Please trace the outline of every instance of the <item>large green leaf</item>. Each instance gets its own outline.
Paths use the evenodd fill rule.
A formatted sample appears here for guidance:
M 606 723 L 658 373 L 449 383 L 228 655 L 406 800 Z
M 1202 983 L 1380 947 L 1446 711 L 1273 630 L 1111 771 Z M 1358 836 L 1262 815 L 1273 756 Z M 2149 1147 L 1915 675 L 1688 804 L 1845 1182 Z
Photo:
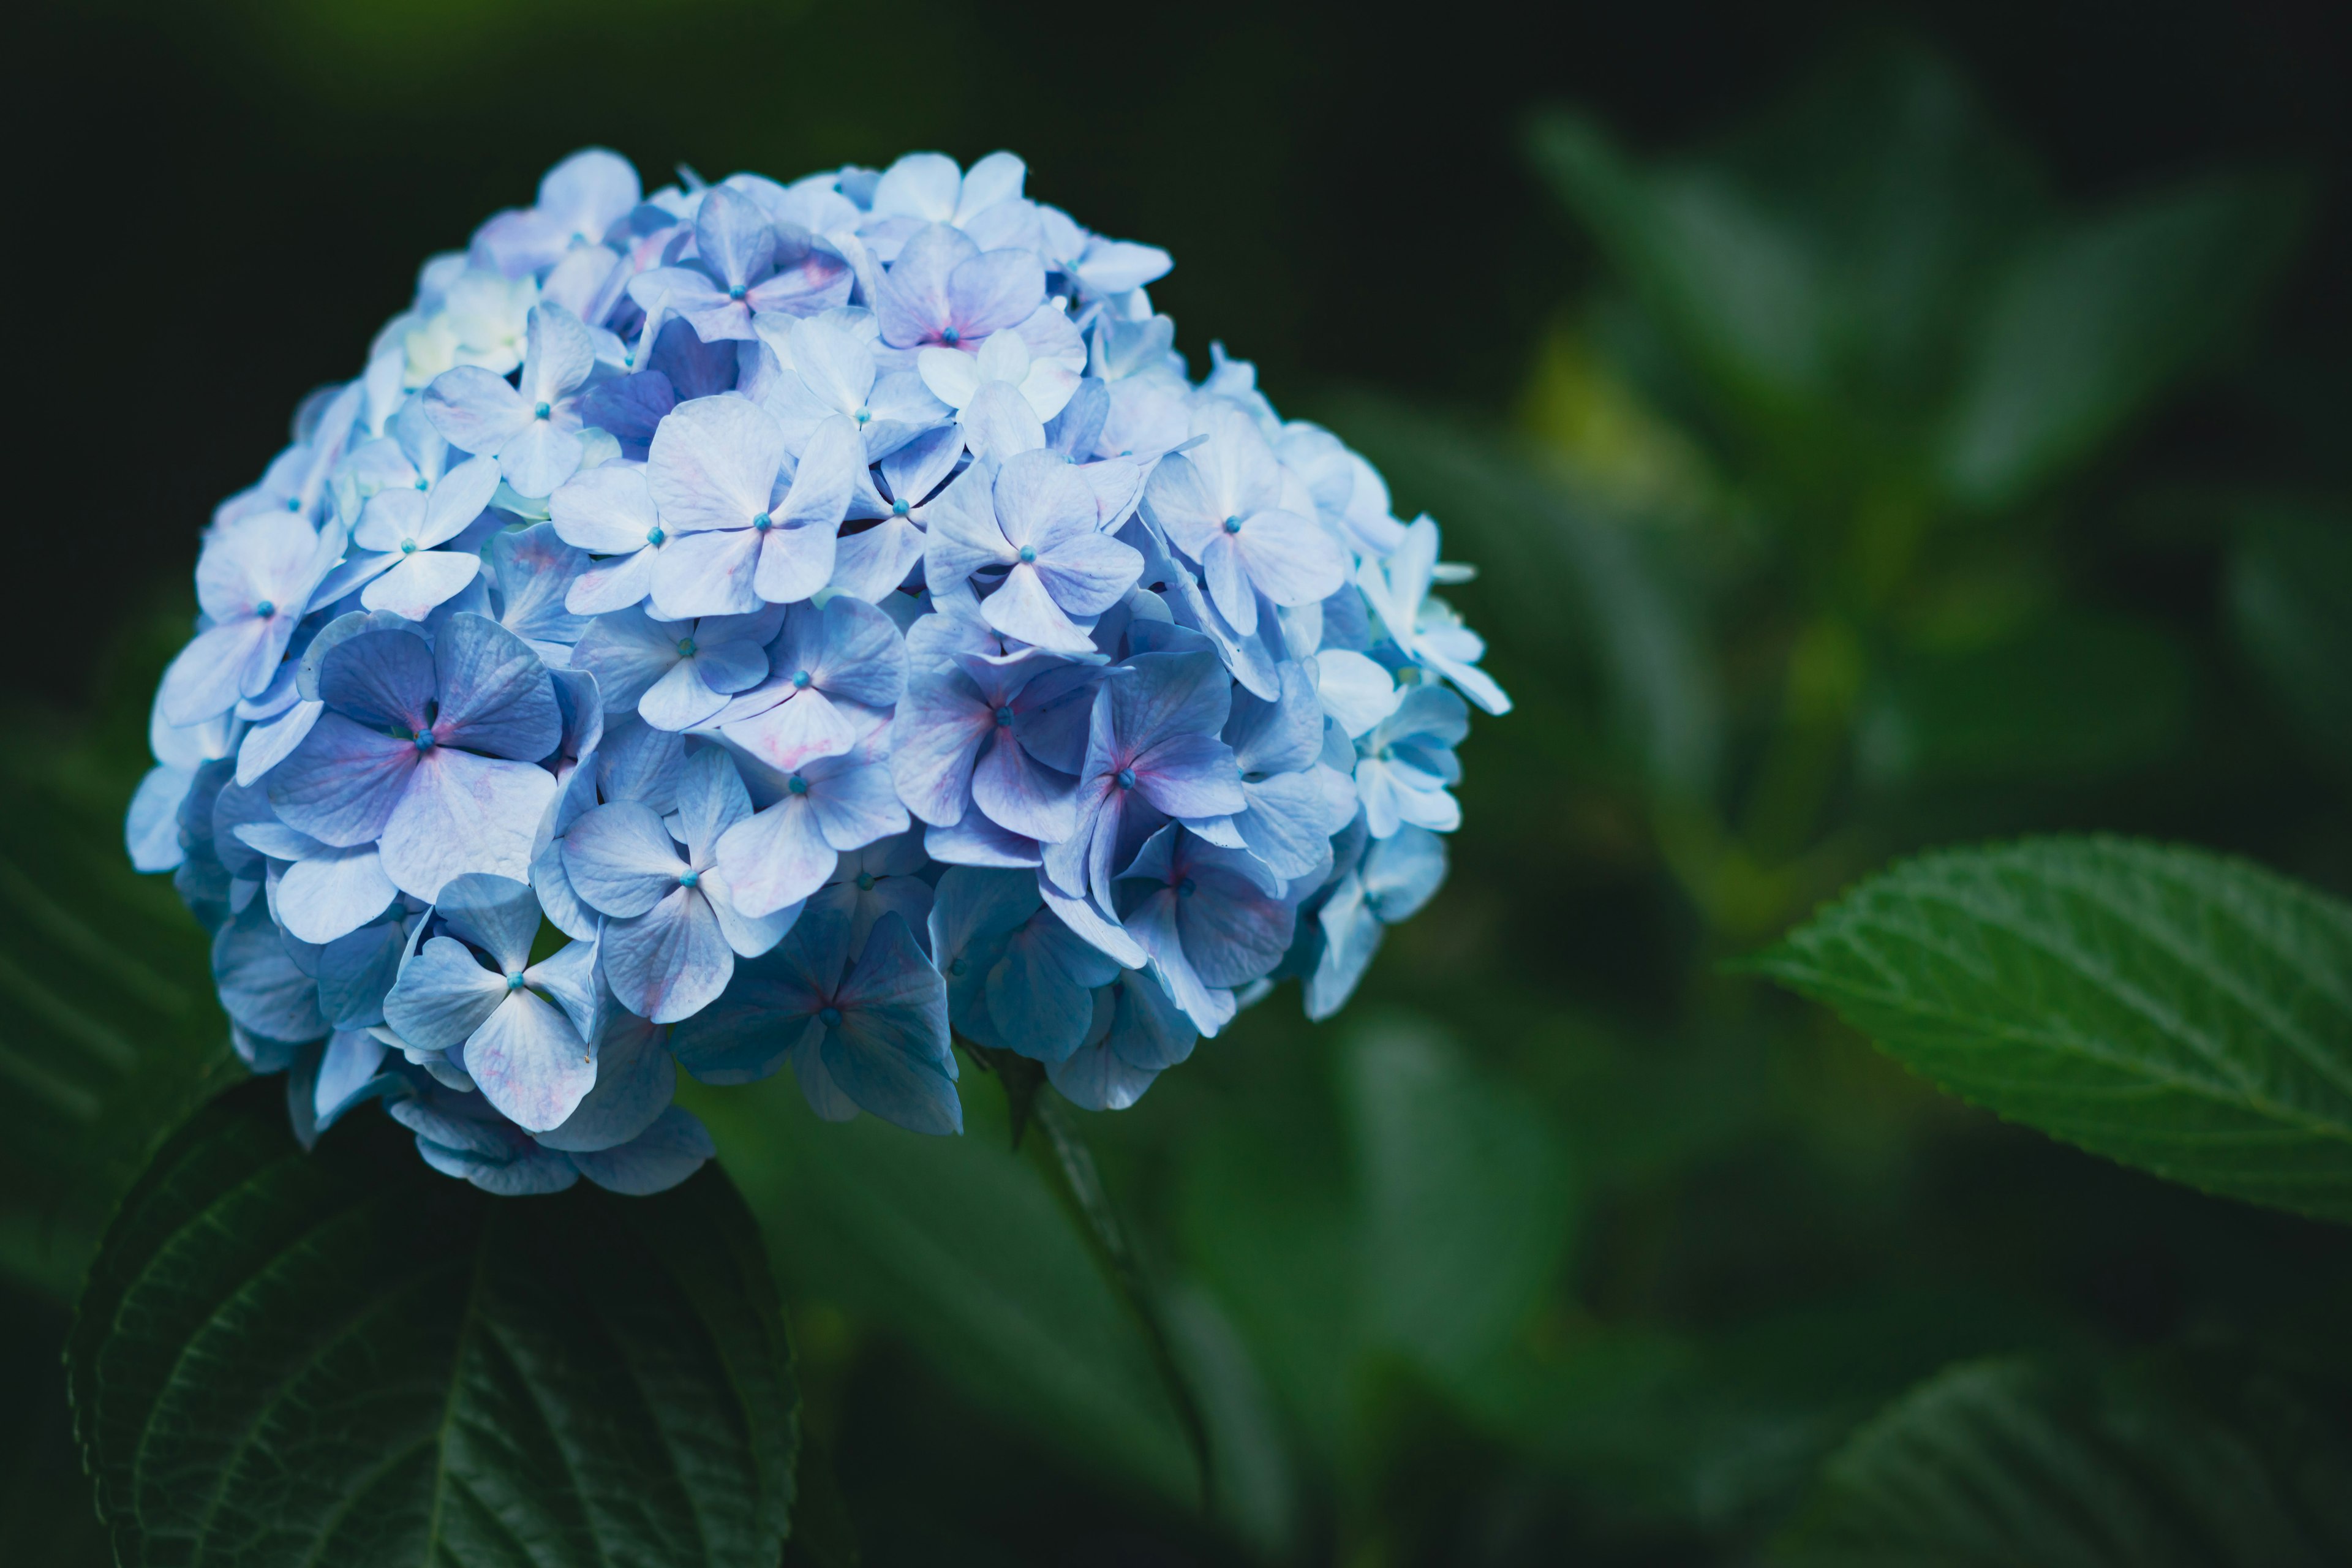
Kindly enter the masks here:
M 2101 837 L 2045 839 L 1923 857 L 1864 883 L 1754 962 L 1754 968 L 1829 1005 L 1887 1051 L 1952 1092 L 2087 1149 L 2209 1190 L 2334 1219 L 2352 1219 L 2352 908 L 2255 866 L 2200 851 Z
M 826 1302 L 849 1310 L 859 1321 L 898 1332 L 952 1384 L 984 1407 L 1055 1444 L 1097 1472 L 1188 1507 L 1199 1501 L 1199 1472 L 1143 1333 L 1035 1163 L 1013 1152 L 997 1081 L 973 1074 L 963 1093 L 967 1128 L 962 1137 L 926 1138 L 865 1116 L 845 1125 L 819 1121 L 786 1074 L 759 1085 L 718 1091 L 681 1085 L 681 1098 L 704 1117 L 766 1234 L 794 1302 Z
M 2010 504 L 2084 457 L 2214 353 L 2245 320 L 2293 247 L 2301 209 L 2298 185 L 2279 177 L 2216 177 L 2143 197 L 2061 228 L 2018 256 L 1991 296 L 1942 440 L 1941 478 L 1956 499 L 1982 508 Z
M 68 1348 L 78 1427 L 125 1566 L 329 1564 L 773 1566 L 781 1552 L 792 1494 L 797 1403 L 780 1306 L 747 1211 L 716 1167 L 650 1200 L 616 1197 L 583 1184 L 554 1198 L 496 1199 L 426 1168 L 400 1128 L 372 1111 L 352 1118 L 306 1155 L 289 1133 L 281 1083 L 259 1079 L 225 1093 L 169 1140 L 123 1203 L 91 1272 Z
M 1862 1430 L 1828 1466 L 1819 1491 L 1775 1554 L 1790 1565 L 1870 1564 L 1874 1568 L 2312 1568 L 2352 1561 L 2352 1435 L 2343 1406 L 2273 1374 L 2182 1363 L 2093 1373 L 2014 1359 L 1962 1363 L 1929 1380 Z

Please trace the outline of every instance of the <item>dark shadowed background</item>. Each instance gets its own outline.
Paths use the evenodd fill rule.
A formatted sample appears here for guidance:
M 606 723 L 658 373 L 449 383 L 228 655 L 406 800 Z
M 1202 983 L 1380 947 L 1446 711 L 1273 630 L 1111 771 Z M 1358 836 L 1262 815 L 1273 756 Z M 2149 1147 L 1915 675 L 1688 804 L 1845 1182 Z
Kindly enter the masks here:
M 744 0 L 239 0 L 206 6 L 33 2 L 9 23 L 11 353 L 19 434 L 0 674 L 17 734 L 0 869 L 0 1083 L 31 1121 L 0 1153 L 0 1303 L 17 1350 L 0 1377 L 0 1561 L 93 1562 L 50 1356 L 105 1205 L 172 1108 L 218 1076 L 200 934 L 112 858 L 152 678 L 187 624 L 198 529 L 276 453 L 303 393 L 352 374 L 417 271 L 577 146 L 611 145 L 658 184 L 675 165 L 783 177 L 919 149 L 1021 153 L 1033 195 L 1177 258 L 1153 294 L 1197 370 L 1222 340 L 1285 413 L 1331 423 L 1488 574 L 1455 594 L 1521 708 L 1473 727 L 1453 882 L 1385 951 L 1350 1014 L 1311 1029 L 1282 993 L 1120 1115 L 1085 1122 L 1139 1230 L 1218 1443 L 1218 1502 L 1203 1519 L 1181 1436 L 1133 1329 L 1003 1129 L 996 1085 L 967 1070 L 968 1137 L 939 1146 L 886 1128 L 818 1129 L 784 1083 L 699 1104 L 767 1227 L 795 1314 L 815 1455 L 803 1483 L 870 1562 L 1694 1563 L 1742 1560 L 1802 1511 L 1817 1464 L 1881 1404 L 1955 1358 L 2020 1350 L 2088 1356 L 2184 1343 L 2300 1356 L 2352 1302 L 2352 1248 L 2338 1232 L 2168 1187 L 1956 1107 L 1815 1013 L 1723 971 L 1851 879 L 1923 845 L 2058 828 L 2112 828 L 2219 846 L 2352 891 L 2352 64 L 2336 7 L 2278 4 L 1480 5 L 756 4 Z M 142 1002 L 90 952 L 131 950 L 162 987 Z

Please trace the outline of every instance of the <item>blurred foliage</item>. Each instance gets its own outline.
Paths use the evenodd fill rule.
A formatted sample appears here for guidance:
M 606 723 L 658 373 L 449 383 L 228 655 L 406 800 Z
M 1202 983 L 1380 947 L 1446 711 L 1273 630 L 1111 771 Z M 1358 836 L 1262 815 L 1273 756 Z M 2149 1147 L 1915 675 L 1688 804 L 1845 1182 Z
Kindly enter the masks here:
M 765 1235 L 793 1318 L 806 1436 L 792 1563 L 1710 1563 L 1896 1559 L 1921 1541 L 2053 1539 L 2038 1508 L 2086 1532 L 2080 1562 L 2126 1562 L 2151 1530 L 2285 1517 L 2273 1541 L 2325 1541 L 2342 1522 L 2297 1487 L 2339 1465 L 2352 1243 L 2340 1229 L 2168 1185 L 1958 1107 L 1816 1009 L 1726 972 L 1860 876 L 1927 845 L 2090 826 L 2203 843 L 2352 892 L 2342 794 L 2352 762 L 2352 477 L 2340 447 L 2352 378 L 2270 311 L 2273 289 L 2326 213 L 2292 169 L 2221 168 L 2094 198 L 2068 189 L 1939 56 L 1907 44 L 1856 46 L 1729 132 L 1657 157 L 1622 117 L 1548 110 L 1525 126 L 1528 191 L 1479 168 L 1453 216 L 1484 245 L 1509 213 L 1535 214 L 1455 298 L 1398 310 L 1393 233 L 1432 171 L 1334 150 L 1327 226 L 1297 232 L 1262 138 L 1288 18 L 1220 47 L 1220 106 L 1177 105 L 1191 54 L 1169 64 L 1101 146 L 1039 184 L 1098 223 L 1174 244 L 1182 265 L 1163 296 L 1188 327 L 1265 355 L 1277 400 L 1356 442 L 1483 575 L 1455 592 L 1519 710 L 1474 731 L 1452 881 L 1422 918 L 1395 931 L 1354 1009 L 1315 1028 L 1278 993 L 1119 1116 L 1081 1119 L 1211 1442 L 1205 1489 L 1141 1321 L 1075 1222 L 1035 1131 L 1015 1150 L 998 1083 L 968 1062 L 962 1140 L 817 1122 L 788 1082 L 694 1097 Z M 111 1200 L 180 1106 L 224 1070 L 195 929 L 118 863 L 115 812 L 137 773 L 143 715 L 110 708 L 79 729 L 28 717 L 0 845 L 0 983 L 18 1003 L 0 1047 L 0 1252 L 21 1347 L 50 1334 Z M 340 92 L 390 106 L 335 154 L 383 208 L 353 217 L 383 288 L 396 290 L 424 210 L 460 224 L 561 146 L 504 148 L 451 87 L 537 46 L 562 62 L 604 25 L 595 6 L 546 36 L 544 8 L 253 5 L 236 23 L 300 61 L 306 116 Z M 764 125 L 756 96 L 648 97 L 596 136 L 703 148 L 729 165 L 887 154 L 954 130 L 1029 149 L 1060 100 L 944 83 L 940 98 L 841 82 L 803 55 L 814 130 Z M 10 1512 L 0 1556 L 89 1561 L 45 1394 L 9 1453 Z M 782 55 L 803 13 L 714 3 L 665 16 Z M 482 169 L 426 182 L 404 161 L 432 134 L 488 147 Z M 959 21 L 931 43 L 1001 89 L 1003 44 Z M 135 705 L 169 642 L 137 641 L 99 686 Z M 262 451 L 268 424 L 240 406 L 203 427 L 207 443 Z M 1318 362 L 1369 384 L 1298 399 L 1281 375 Z M 2195 1486 L 2166 1487 L 2185 1454 L 2229 1461 Z M 436 56 L 462 22 L 471 64 Z M 47 1361 L 0 1373 L 37 1390 Z

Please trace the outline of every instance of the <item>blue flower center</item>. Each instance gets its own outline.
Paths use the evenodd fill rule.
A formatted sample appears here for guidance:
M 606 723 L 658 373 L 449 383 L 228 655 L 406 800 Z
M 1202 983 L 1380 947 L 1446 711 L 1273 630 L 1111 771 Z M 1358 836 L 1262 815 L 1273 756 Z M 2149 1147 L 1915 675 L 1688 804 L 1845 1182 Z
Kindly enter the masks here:
M 736 284 L 730 287 L 728 293 L 729 300 L 740 301 L 744 299 L 748 291 L 747 287 L 741 284 Z
M 698 886 L 699 873 L 690 869 L 678 876 L 679 887 L 690 889 Z
M 793 795 L 803 795 L 808 793 L 810 786 L 803 775 L 795 773 L 789 777 L 786 784 L 787 792 Z
M 403 541 L 400 546 L 400 552 L 404 555 L 413 554 L 418 547 L 415 541 L 409 539 Z
M 419 752 L 430 750 L 436 743 L 436 738 L 430 727 L 416 731 L 414 737 L 414 745 Z
M 1243 525 L 1243 520 L 1238 516 L 1229 516 L 1223 520 L 1223 526 L 1224 531 L 1229 534 L 1238 534 Z
M 550 418 L 551 414 L 551 405 L 544 401 L 535 404 L 533 410 L 533 416 L 535 420 L 544 421 Z
M 818 1016 L 821 1022 L 829 1028 L 838 1028 L 843 1019 L 843 1015 L 840 1009 L 835 1006 L 827 1005 L 820 1010 Z
M 656 526 L 648 531 L 646 537 L 648 543 L 657 546 L 664 542 L 666 536 L 665 531 L 660 526 Z
M 264 619 L 274 616 L 277 607 L 272 600 L 262 599 L 254 605 L 254 615 Z
M 506 987 L 510 993 L 521 990 L 525 984 L 525 975 L 520 972 L 509 973 L 505 977 Z
M 625 368 L 633 367 L 635 359 L 634 352 L 625 353 L 623 362 Z
M 861 426 L 867 424 L 872 416 L 870 408 L 862 406 L 855 411 L 854 417 L 856 423 Z
M 960 342 L 961 334 L 959 330 L 953 327 L 947 327 L 941 333 L 941 342 L 950 346 L 955 346 Z
M 856 878 L 856 884 L 861 891 L 870 891 L 876 884 L 876 879 L 869 873 L 861 873 Z
M 426 479 L 420 477 L 415 482 L 414 488 L 420 492 L 428 491 L 430 488 L 430 483 Z
M 1175 885 L 1175 892 L 1181 898 L 1188 898 L 1193 896 L 1197 889 L 1195 880 L 1187 876 Z
M 695 640 L 690 637 L 678 639 L 677 649 L 681 658 L 693 658 L 697 650 Z
M 1002 727 L 1009 727 L 1014 721 L 1014 710 L 1008 705 L 1000 706 L 995 711 L 995 722 Z
M 1034 563 L 1037 558 L 1034 549 L 1024 545 L 1018 550 L 1017 554 L 1018 560 L 1023 563 Z
M 289 497 L 286 503 L 287 510 L 290 512 L 299 512 L 301 509 L 301 500 L 297 497 Z
M 1122 790 L 1131 790 L 1136 786 L 1137 775 L 1132 767 L 1124 767 L 1118 771 L 1115 779 L 1117 786 Z
M 810 672 L 803 668 L 794 672 L 790 682 L 796 689 L 806 689 L 812 683 L 813 678 Z
M 755 531 L 763 531 L 769 529 L 772 522 L 771 515 L 764 510 L 754 516 L 751 521 L 751 526 Z
M 910 510 L 908 503 L 902 500 L 893 500 L 892 507 L 892 515 L 896 517 L 907 517 Z
M 949 973 L 960 977 L 968 973 L 968 964 L 965 959 L 959 957 L 951 962 L 949 967 Z

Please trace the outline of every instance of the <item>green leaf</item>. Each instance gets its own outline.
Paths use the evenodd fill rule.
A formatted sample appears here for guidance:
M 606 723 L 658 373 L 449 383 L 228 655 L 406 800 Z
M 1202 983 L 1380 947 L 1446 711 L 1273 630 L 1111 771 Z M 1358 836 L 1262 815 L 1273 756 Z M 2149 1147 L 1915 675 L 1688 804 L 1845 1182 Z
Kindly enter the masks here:
M 714 1092 L 681 1082 L 679 1098 L 705 1119 L 761 1225 L 794 1301 L 837 1304 L 861 1321 L 898 1332 L 955 1387 L 992 1413 L 1054 1444 L 1097 1473 L 1189 1509 L 1199 1502 L 1199 1471 L 1142 1332 L 1037 1167 L 1011 1149 L 1003 1096 L 985 1079 L 963 1095 L 967 1127 L 962 1137 L 925 1138 L 866 1116 L 844 1125 L 819 1121 L 787 1075 L 756 1085 Z
M 1590 231 L 1646 310 L 1717 386 L 1738 402 L 1764 412 L 1809 402 L 1821 395 L 1827 364 L 1829 296 L 1817 258 L 1802 234 L 1722 170 L 1701 164 L 1651 170 L 1635 165 L 1597 124 L 1580 116 L 1555 111 L 1538 118 L 1530 129 L 1529 148 L 1538 170 Z
M 1976 336 L 1979 348 L 1950 411 L 1942 444 L 1942 481 L 1957 500 L 1984 509 L 2011 505 L 2083 459 L 2208 359 L 2242 326 L 2294 245 L 2303 205 L 2299 183 L 2282 177 L 2216 177 L 2145 196 L 2064 226 L 2019 255 L 1991 294 Z
M 2200 851 L 2102 837 L 2046 839 L 1922 857 L 1860 885 L 1749 966 L 1831 1006 L 1889 1053 L 1953 1093 L 2089 1150 L 2205 1189 L 2326 1218 L 2352 1221 L 2352 908 L 2253 865 Z
M 1343 1159 L 1305 1127 L 1235 1118 L 1206 1133 L 1187 1153 L 1178 1215 L 1189 1253 L 1255 1352 L 1258 1364 L 1326 1464 L 1346 1463 L 1367 1368 L 1376 1357 L 1398 1358 L 1450 1395 L 1482 1392 L 1486 1369 L 1539 1310 L 1573 1238 L 1574 1189 L 1559 1134 L 1525 1091 L 1475 1068 L 1439 1030 L 1405 1016 L 1360 1026 L 1344 1041 L 1338 1068 L 1339 1117 L 1350 1158 Z
M 1559 1134 L 1521 1090 L 1473 1071 L 1452 1043 L 1428 1026 L 1398 1019 L 1365 1027 L 1351 1039 L 1340 1067 L 1340 1097 L 1354 1147 L 1367 1332 L 1371 1342 L 1396 1349 L 1450 1382 L 1467 1377 L 1507 1342 L 1548 1292 L 1573 1237 L 1575 1194 Z
M 2312 508 L 2275 503 L 2246 508 L 2243 531 L 2230 558 L 2225 595 L 2231 624 L 2241 644 L 2307 742 L 2339 766 L 2352 766 L 2352 531 L 2345 518 Z
M 2006 1358 L 1962 1364 L 1937 1374 L 1864 1428 L 1828 1466 L 1813 1500 L 1777 1547 L 1775 1561 L 1793 1565 L 1868 1564 L 1879 1568 L 2314 1568 L 2352 1561 L 2352 1436 L 2342 1400 L 2326 1401 L 2274 1374 L 2182 1363 L 2094 1372 Z
M 588 1564 L 774 1568 L 785 1536 L 796 1436 L 796 1395 L 780 1305 L 743 1204 L 716 1167 L 654 1199 L 621 1198 L 583 1184 L 553 1198 L 494 1198 L 425 1167 L 406 1133 L 381 1115 L 354 1116 L 306 1155 L 289 1133 L 281 1082 L 257 1079 L 226 1093 L 171 1137 L 124 1202 L 93 1268 L 68 1346 L 77 1426 L 125 1568 L 185 1564 Z

